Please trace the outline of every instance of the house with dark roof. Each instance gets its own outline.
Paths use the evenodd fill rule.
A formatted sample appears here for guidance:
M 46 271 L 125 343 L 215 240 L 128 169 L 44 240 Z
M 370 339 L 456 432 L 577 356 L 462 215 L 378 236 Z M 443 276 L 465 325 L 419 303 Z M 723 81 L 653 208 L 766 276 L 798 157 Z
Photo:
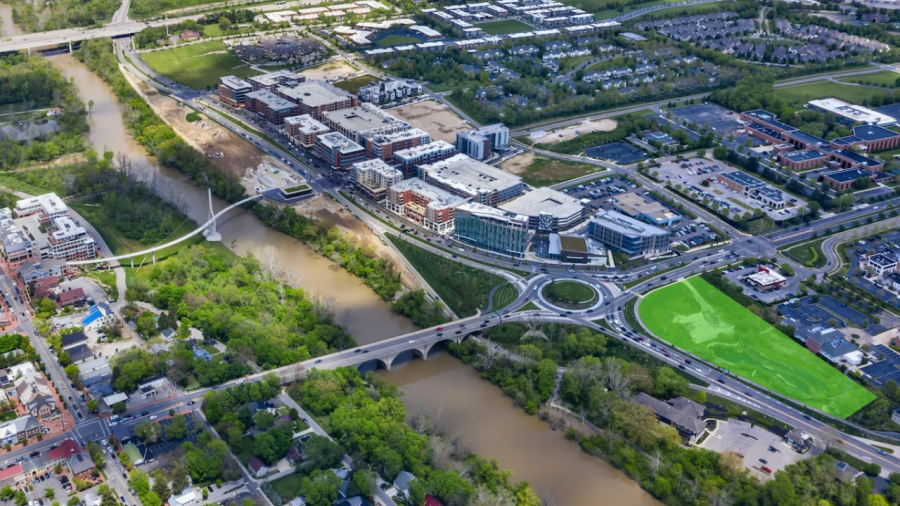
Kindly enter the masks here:
M 86 296 L 82 288 L 75 288 L 61 293 L 57 296 L 57 306 L 62 307 L 85 304 Z
M 706 424 L 702 417 L 705 411 L 705 406 L 680 396 L 665 402 L 641 392 L 635 397 L 634 402 L 650 407 L 660 421 L 674 427 L 684 436 L 692 440 L 705 431 Z
M 406 471 L 401 471 L 398 475 L 393 482 L 393 484 L 397 492 L 397 495 L 400 495 L 408 499 L 409 497 L 409 483 L 417 478 L 413 474 Z
M 256 457 L 251 457 L 248 461 L 248 466 L 257 478 L 265 476 L 268 472 L 268 468 L 265 463 Z
M 67 348 L 67 347 L 87 341 L 87 337 L 83 331 L 76 331 L 61 337 L 61 343 L 63 348 Z
M 859 470 L 842 461 L 838 461 L 836 464 L 836 471 L 835 476 L 837 480 L 846 483 L 855 483 L 856 478 L 863 474 Z
M 81 452 L 75 453 L 68 458 L 67 463 L 70 471 L 73 476 L 73 480 L 76 479 L 83 480 L 87 479 L 95 467 L 95 465 L 90 455 L 87 451 L 82 450 Z

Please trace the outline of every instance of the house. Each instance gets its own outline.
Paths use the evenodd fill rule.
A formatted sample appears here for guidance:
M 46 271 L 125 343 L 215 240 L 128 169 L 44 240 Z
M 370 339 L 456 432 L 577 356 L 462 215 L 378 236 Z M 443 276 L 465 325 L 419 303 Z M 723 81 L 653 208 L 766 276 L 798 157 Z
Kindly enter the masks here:
M 81 452 L 82 448 L 72 439 L 66 439 L 55 448 L 48 451 L 42 459 L 43 467 L 48 469 L 68 461 L 73 456 Z
M 302 453 L 299 448 L 299 445 L 295 445 L 290 448 L 287 453 L 286 457 L 288 461 L 292 466 L 298 463 L 302 460 Z
M 393 484 L 397 491 L 397 495 L 401 495 L 405 498 L 409 499 L 409 483 L 417 478 L 414 475 L 406 471 L 401 471 L 393 482 Z
M 9 485 L 15 488 L 26 483 L 26 477 L 27 477 L 22 464 L 15 464 L 0 471 L 0 484 L 5 485 Z
M 185 506 L 197 502 L 198 497 L 192 488 L 188 487 L 177 494 L 173 494 L 168 501 L 169 506 Z
M 842 361 L 847 362 L 853 365 L 858 365 L 862 360 L 863 356 L 858 347 L 843 339 L 839 338 L 820 347 L 819 353 L 830 362 L 835 363 Z
M 4 444 L 15 444 L 24 439 L 30 439 L 36 436 L 40 431 L 41 427 L 37 420 L 32 415 L 26 415 L 0 424 L 0 443 Z
M 443 506 L 441 502 L 433 496 L 429 494 L 425 496 L 424 506 Z
M 801 452 L 807 450 L 811 444 L 811 437 L 799 429 L 792 429 L 785 434 L 784 439 L 785 442 L 790 445 L 796 450 Z
M 255 457 L 251 457 L 248 461 L 248 466 L 252 471 L 254 476 L 258 478 L 265 476 L 268 472 L 268 467 L 259 458 Z
M 175 330 L 170 327 L 166 327 L 168 328 L 162 330 L 161 333 L 162 336 L 166 341 L 174 339 L 176 333 Z
M 186 28 L 181 34 L 182 41 L 183 40 L 194 40 L 200 38 L 200 34 L 198 32 L 191 30 L 187 30 Z
M 85 304 L 86 296 L 82 288 L 75 288 L 61 293 L 57 296 L 57 306 L 62 307 Z
M 34 280 L 33 287 L 34 298 L 54 298 L 59 289 L 59 276 L 49 276 L 47 277 Z
M 106 304 L 101 302 L 95 305 L 90 306 L 88 315 L 82 319 L 82 326 L 87 329 L 101 328 L 109 324 L 115 323 L 116 319 L 115 315 L 110 307 Z
M 634 402 L 650 407 L 660 421 L 673 426 L 683 435 L 691 439 L 695 438 L 705 431 L 706 423 L 702 418 L 706 408 L 700 404 L 680 396 L 664 402 L 642 392 L 635 397 Z
M 19 402 L 28 409 L 32 416 L 38 417 L 42 420 L 48 420 L 59 415 L 49 384 L 45 377 L 37 371 L 32 370 L 25 373 L 16 380 L 15 394 L 18 398 Z
M 839 460 L 836 464 L 836 472 L 835 476 L 837 480 L 846 483 L 855 483 L 856 478 L 862 474 L 860 471 L 846 463 Z
M 65 335 L 61 337 L 61 343 L 63 348 L 65 348 L 87 341 L 87 337 L 83 331 L 77 331 Z
M 83 450 L 82 451 L 75 453 L 68 458 L 67 463 L 69 469 L 74 479 L 86 480 L 95 468 L 95 465 L 90 455 L 87 451 Z

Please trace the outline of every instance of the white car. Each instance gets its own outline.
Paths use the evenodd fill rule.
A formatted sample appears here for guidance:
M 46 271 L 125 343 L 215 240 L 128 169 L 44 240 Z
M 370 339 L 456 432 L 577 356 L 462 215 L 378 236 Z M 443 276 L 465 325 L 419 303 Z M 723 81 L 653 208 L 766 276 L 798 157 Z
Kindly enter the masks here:
M 149 420 L 155 420 L 159 417 L 155 416 L 157 415 L 153 415 L 149 417 Z

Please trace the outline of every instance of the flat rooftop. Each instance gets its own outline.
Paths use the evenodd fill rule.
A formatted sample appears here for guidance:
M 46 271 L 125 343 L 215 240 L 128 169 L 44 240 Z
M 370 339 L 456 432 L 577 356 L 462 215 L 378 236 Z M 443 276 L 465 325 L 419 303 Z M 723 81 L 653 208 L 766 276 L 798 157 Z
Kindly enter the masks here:
M 354 107 L 350 108 L 325 112 L 324 117 L 330 124 L 339 126 L 343 129 L 350 132 L 361 132 L 388 125 L 402 123 L 401 121 L 382 111 L 365 107 Z
M 586 239 L 584 237 L 571 235 L 559 235 L 561 249 L 567 251 L 572 251 L 585 253 L 589 252 Z
M 872 141 L 896 137 L 900 136 L 900 133 L 878 126 L 873 125 L 857 126 L 853 128 L 854 136 L 864 141 Z
M 501 190 L 521 184 L 521 178 L 515 175 L 479 161 L 462 154 L 457 154 L 445 160 L 432 164 L 423 164 L 421 168 L 425 174 L 434 179 L 465 192 L 494 191 Z
M 659 235 L 669 235 L 669 232 L 641 221 L 637 220 L 615 211 L 609 211 L 601 210 L 595 214 L 591 221 L 595 222 L 606 228 L 627 236 L 636 236 L 647 237 Z
M 456 212 L 466 212 L 483 217 L 504 222 L 516 222 L 520 226 L 527 226 L 528 220 L 528 216 L 515 213 L 496 208 L 475 202 L 467 202 L 456 207 Z
M 741 171 L 734 171 L 720 175 L 722 177 L 731 180 L 745 187 L 757 188 L 766 184 L 760 180 Z
M 850 168 L 836 171 L 823 173 L 822 176 L 833 180 L 840 183 L 852 181 L 862 177 L 871 177 L 872 173 L 856 168 Z
M 295 103 L 267 90 L 258 90 L 247 94 L 248 98 L 256 100 L 265 104 L 270 109 L 277 111 L 289 109 L 296 107 L 296 103 Z
M 441 152 L 447 150 L 455 150 L 455 146 L 446 141 L 438 140 L 430 143 L 401 150 L 394 152 L 394 157 L 398 159 L 412 159 L 432 153 Z
M 279 87 L 277 91 L 290 98 L 311 107 L 317 107 L 349 99 L 351 96 L 336 88 L 317 81 L 309 81 L 300 84 L 295 87 Z
M 812 144 L 817 145 L 828 145 L 827 141 L 802 131 L 798 130 L 794 130 L 786 133 L 788 135 L 803 142 Z
M 305 81 L 306 77 L 300 74 L 294 73 L 286 69 L 282 69 L 282 70 L 250 77 L 248 79 L 253 82 L 265 86 L 272 86 L 292 81 L 301 82 Z
M 252 85 L 248 82 L 235 76 L 224 76 L 220 78 L 222 84 L 229 88 L 237 90 L 244 89 L 252 89 Z
M 330 149 L 338 149 L 343 153 L 349 153 L 364 150 L 364 148 L 355 142 L 341 134 L 336 132 L 331 132 L 317 137 L 317 142 L 321 142 L 322 144 Z
M 762 133 L 768 136 L 776 139 L 783 140 L 782 133 L 779 131 L 769 127 L 763 125 L 758 123 L 752 123 L 746 126 L 747 129 L 757 131 Z
M 866 166 L 872 166 L 881 165 L 881 162 L 867 157 L 853 151 L 849 149 L 843 149 L 835 153 L 837 155 L 845 158 L 854 162 L 862 164 Z
M 501 209 L 511 212 L 531 216 L 536 216 L 544 213 L 560 218 L 567 218 L 573 215 L 582 213 L 584 208 L 580 200 L 550 188 L 538 188 L 500 206 Z
M 308 134 L 319 132 L 326 132 L 330 130 L 327 126 L 307 114 L 308 115 L 292 116 L 284 119 L 286 124 L 298 127 L 301 132 Z
M 825 154 L 815 150 L 799 150 L 795 151 L 791 151 L 782 153 L 779 155 L 794 162 L 800 162 L 823 158 L 828 158 Z
M 760 271 L 755 273 L 748 276 L 748 278 L 761 286 L 768 286 L 777 283 L 786 281 L 782 275 L 774 272 Z
M 617 201 L 615 205 L 620 211 L 629 216 L 634 217 L 643 214 L 653 214 L 661 212 L 670 212 L 669 209 L 659 202 L 654 200 L 648 200 L 634 193 L 629 193 L 616 196 Z
M 839 116 L 856 121 L 872 125 L 888 125 L 896 123 L 896 119 L 887 115 L 861 106 L 857 106 L 835 98 L 826 98 L 828 99 L 813 100 L 808 103 L 809 106 L 828 112 L 832 112 Z
M 783 131 L 788 131 L 796 129 L 777 120 L 777 116 L 772 113 L 761 109 L 746 111 L 742 113 L 756 120 L 764 123 Z
M 450 193 L 438 187 L 429 184 L 418 178 L 413 178 L 404 180 L 390 188 L 393 191 L 401 192 L 411 190 L 430 201 L 428 207 L 438 210 L 456 207 L 466 202 L 466 199 Z

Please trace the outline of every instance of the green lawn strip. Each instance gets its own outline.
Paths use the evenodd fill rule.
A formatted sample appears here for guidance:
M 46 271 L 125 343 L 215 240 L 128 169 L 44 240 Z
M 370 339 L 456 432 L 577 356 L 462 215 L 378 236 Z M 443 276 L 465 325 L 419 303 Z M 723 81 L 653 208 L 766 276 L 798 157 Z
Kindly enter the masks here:
M 380 78 L 367 74 L 355 77 L 335 83 L 334 86 L 353 94 L 358 94 L 359 89 L 372 83 L 379 82 Z
M 783 251 L 787 256 L 807 267 L 818 268 L 824 267 L 827 262 L 827 259 L 822 248 L 825 238 L 816 240 L 797 245 Z
M 897 72 L 891 71 L 884 71 L 873 73 L 847 77 L 836 79 L 842 82 L 862 84 L 867 85 L 872 85 L 893 88 L 897 88 L 897 81 L 900 76 Z
M 873 447 L 879 450 L 881 450 L 885 452 L 890 454 L 894 454 L 895 453 L 893 449 L 886 447 L 872 444 Z
M 20 192 L 35 196 L 53 192 L 51 190 L 35 186 L 20 180 L 12 176 L 2 175 L 0 178 L 0 185 L 1 185 L 11 190 Z
M 705 360 L 729 370 L 762 386 L 837 417 L 845 418 L 874 400 L 875 396 L 783 334 L 699 277 L 694 277 L 647 294 L 640 306 L 641 319 L 655 335 Z
M 511 33 L 524 32 L 531 31 L 533 28 L 529 25 L 520 21 L 512 19 L 505 19 L 507 20 L 492 21 L 480 23 L 475 23 L 474 26 L 482 30 L 485 34 L 492 35 L 503 35 Z
M 719 420 L 738 419 L 750 421 L 767 429 L 776 428 L 786 431 L 793 429 L 793 427 L 781 421 L 726 398 L 712 394 L 707 393 L 706 410 L 706 415 Z M 696 393 L 694 396 L 696 400 Z
M 374 42 L 375 47 L 390 47 L 400 45 L 408 45 L 420 43 L 422 41 L 417 38 L 409 36 L 399 35 L 388 35 Z
M 510 283 L 506 283 L 499 288 L 494 294 L 493 299 L 493 304 L 490 311 L 499 311 L 505 308 L 510 304 L 515 301 L 519 294 L 515 287 Z
M 713 3 L 698 4 L 682 6 L 677 6 L 641 14 L 631 19 L 636 20 L 648 15 L 654 15 L 659 16 L 674 13 L 689 15 L 699 12 L 705 12 L 716 9 L 718 7 L 726 4 L 726 2 L 711 2 Z M 640 4 L 641 8 L 649 4 Z M 599 16 L 598 19 L 602 19 Z
M 0 422 L 4 422 L 16 419 L 18 415 L 17 414 L 15 410 L 9 410 L 2 413 L 0 413 Z
M 234 75 L 240 78 L 245 78 L 260 74 L 229 51 L 228 47 L 222 41 L 208 41 L 200 43 L 187 45 L 165 50 L 144 53 L 140 56 L 147 64 L 157 72 L 173 80 L 196 90 L 212 88 L 219 82 L 219 78 L 228 75 Z
M 637 297 L 634 297 L 625 302 L 622 309 L 625 322 L 631 327 L 640 333 L 649 335 L 649 333 L 637 319 L 635 312 L 635 305 L 637 301 Z
M 306 475 L 297 473 L 293 473 L 273 481 L 269 482 L 269 484 L 272 488 L 281 498 L 285 504 L 295 498 L 300 494 L 300 486 L 303 479 Z
M 753 208 L 747 205 L 739 200 L 732 197 L 727 197 L 727 200 L 738 205 L 739 206 L 751 212 L 753 211 Z
M 593 323 L 614 332 L 614 330 L 606 320 L 605 318 L 599 318 L 601 319 L 593 320 L 592 323 Z
M 119 295 L 116 283 L 116 276 L 115 272 L 108 270 L 104 270 L 102 271 L 99 270 L 95 271 L 88 271 L 85 277 L 94 278 L 101 283 L 101 287 L 105 290 L 110 297 L 117 300 Z
M 540 310 L 541 308 L 537 306 L 534 302 L 530 301 L 527 303 L 519 309 L 514 312 L 535 311 Z
M 476 308 L 487 308 L 488 296 L 492 288 L 506 282 L 502 277 L 479 270 L 430 252 L 388 233 L 388 238 L 432 288 L 459 318 L 476 314 Z
M 239 439 L 237 444 L 229 444 L 233 454 L 237 457 L 240 462 L 246 466 L 249 459 L 254 456 L 255 438 L 253 435 L 248 435 Z

